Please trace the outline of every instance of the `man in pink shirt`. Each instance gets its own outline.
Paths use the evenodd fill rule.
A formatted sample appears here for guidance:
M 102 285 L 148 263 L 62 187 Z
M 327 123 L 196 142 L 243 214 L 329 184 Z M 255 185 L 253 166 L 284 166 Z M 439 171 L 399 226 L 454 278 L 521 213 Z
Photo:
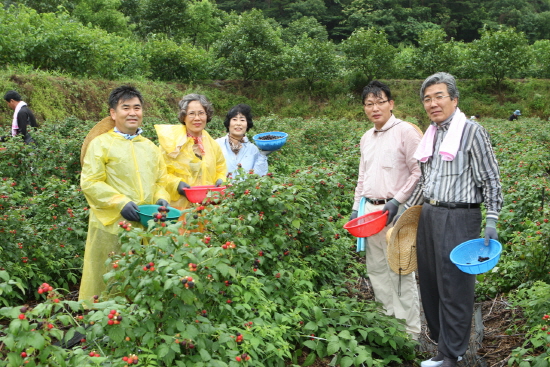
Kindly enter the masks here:
M 407 332 L 416 340 L 421 330 L 418 291 L 414 272 L 406 275 L 398 275 L 391 270 L 386 259 L 387 248 L 386 235 L 387 230 L 392 227 L 392 221 L 399 210 L 400 206 L 406 202 L 418 182 L 421 172 L 417 161 L 413 156 L 422 137 L 420 130 L 410 123 L 397 119 L 392 112 L 394 104 L 389 87 L 378 81 L 372 81 L 363 90 L 362 97 L 365 114 L 374 126 L 363 135 L 360 142 L 361 155 L 358 178 L 351 220 L 357 216 L 361 198 L 366 197 L 364 214 L 380 210 L 389 212 L 386 226 L 381 232 L 366 239 L 366 262 L 367 270 L 377 301 L 383 304 L 387 315 L 392 315 L 399 319 L 405 319 Z

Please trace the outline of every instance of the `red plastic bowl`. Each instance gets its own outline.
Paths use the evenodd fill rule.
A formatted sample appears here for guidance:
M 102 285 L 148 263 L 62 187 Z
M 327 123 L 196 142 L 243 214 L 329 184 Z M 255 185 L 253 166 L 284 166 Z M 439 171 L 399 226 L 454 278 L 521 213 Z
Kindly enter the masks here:
M 191 202 L 196 203 L 202 203 L 206 197 L 208 192 L 211 191 L 219 192 L 223 196 L 226 186 L 221 186 L 217 187 L 213 185 L 205 185 L 203 186 L 194 186 L 190 188 L 184 188 L 187 199 Z
M 378 233 L 385 227 L 387 221 L 388 211 L 382 215 L 382 210 L 366 214 L 350 221 L 344 225 L 344 228 L 348 230 L 350 234 L 356 237 L 368 237 Z

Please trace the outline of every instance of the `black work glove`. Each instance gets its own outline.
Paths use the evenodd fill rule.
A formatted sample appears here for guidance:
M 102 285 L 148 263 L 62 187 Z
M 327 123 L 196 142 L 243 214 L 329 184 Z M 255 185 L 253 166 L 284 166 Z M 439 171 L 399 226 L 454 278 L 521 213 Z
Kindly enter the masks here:
M 168 207 L 169 205 L 168 201 L 167 201 L 163 199 L 158 199 L 156 203 L 156 205 L 165 206 L 163 207 Z
M 139 208 L 138 207 L 134 202 L 130 201 L 125 205 L 121 211 L 121 214 L 123 218 L 129 221 L 139 221 L 140 219 L 138 212 Z
M 177 192 L 181 195 L 185 197 L 186 197 L 185 190 L 183 189 L 187 188 L 191 188 L 191 186 L 186 183 L 182 181 L 178 184 Z
M 267 156 L 272 153 L 280 150 L 282 148 L 277 148 L 279 149 L 269 151 L 265 150 L 259 150 L 259 153 L 262 155 Z
M 215 183 L 215 187 L 217 187 L 221 186 L 221 185 L 223 182 L 223 180 L 221 179 L 217 179 Z
M 386 226 L 390 224 L 398 212 L 399 207 L 392 202 L 393 201 L 388 201 L 384 206 L 382 210 L 383 213 L 388 212 L 388 216 Z
M 393 223 L 392 223 L 394 226 L 399 219 L 401 215 L 402 214 L 399 214 L 395 216 L 393 220 Z
M 485 229 L 485 246 L 488 246 L 489 244 L 489 239 L 498 240 L 498 235 L 496 229 L 496 228 L 491 227 L 487 226 Z
M 353 210 L 350 216 L 350 221 L 357 218 L 358 214 L 358 211 L 357 210 Z

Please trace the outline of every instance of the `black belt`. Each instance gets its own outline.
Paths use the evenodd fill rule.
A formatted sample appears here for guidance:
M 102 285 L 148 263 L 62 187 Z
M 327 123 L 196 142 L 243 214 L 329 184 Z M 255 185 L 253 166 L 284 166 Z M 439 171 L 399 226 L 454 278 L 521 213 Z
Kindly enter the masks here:
M 392 200 L 392 198 L 384 199 L 375 199 L 365 198 L 368 202 L 374 205 L 380 205 L 385 204 L 390 201 Z
M 429 204 L 433 206 L 444 207 L 449 208 L 447 209 L 464 208 L 468 209 L 473 208 L 478 208 L 480 207 L 480 203 L 451 203 L 438 201 L 434 199 L 425 199 L 425 201 L 424 202 Z

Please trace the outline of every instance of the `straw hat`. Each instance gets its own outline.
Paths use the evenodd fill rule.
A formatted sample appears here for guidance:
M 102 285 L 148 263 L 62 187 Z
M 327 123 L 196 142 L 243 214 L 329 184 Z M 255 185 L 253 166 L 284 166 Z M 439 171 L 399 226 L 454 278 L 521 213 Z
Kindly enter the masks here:
M 406 210 L 399 218 L 396 224 L 387 231 L 386 238 L 388 244 L 387 253 L 387 258 L 389 266 L 396 274 L 405 275 L 411 273 L 417 269 L 416 237 L 418 224 L 422 207 L 421 205 L 416 205 Z
M 115 127 L 115 121 L 109 116 L 99 122 L 90 130 L 85 139 L 82 145 L 81 152 L 80 161 L 82 165 L 89 143 L 95 138 L 100 135 L 109 131 Z

